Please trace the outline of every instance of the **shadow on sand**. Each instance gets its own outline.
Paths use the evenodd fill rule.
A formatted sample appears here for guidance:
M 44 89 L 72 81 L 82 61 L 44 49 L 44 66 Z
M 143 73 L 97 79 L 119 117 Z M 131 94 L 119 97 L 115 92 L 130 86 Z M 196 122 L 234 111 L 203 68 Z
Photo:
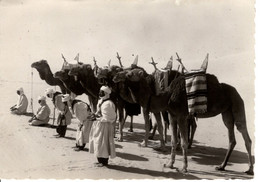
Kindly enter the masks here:
M 28 112 L 22 115 L 26 116 L 33 117 L 34 114 L 32 112 Z
M 74 137 L 70 137 L 66 136 L 62 138 L 64 138 L 70 140 L 76 140 L 76 138 Z
M 219 148 L 208 146 L 203 145 L 198 142 L 194 140 L 193 144 L 191 149 L 188 149 L 188 154 L 189 160 L 201 165 L 207 165 L 216 166 L 220 165 L 223 161 L 225 157 L 227 150 L 226 148 Z M 233 150 L 233 151 L 229 160 L 228 165 L 232 164 L 247 164 L 248 162 L 248 158 L 247 153 L 236 150 Z M 124 140 L 128 142 L 137 143 L 142 141 L 144 137 L 144 132 L 125 132 Z M 171 150 L 171 146 L 167 145 L 165 150 L 164 151 L 158 150 L 159 144 L 157 139 L 157 141 L 153 140 L 149 140 L 149 142 L 148 147 L 151 148 L 155 149 L 154 152 L 160 154 L 167 155 L 170 157 Z M 178 150 L 176 151 L 177 155 L 182 155 L 182 150 Z M 244 174 L 242 172 L 242 170 L 240 174 Z
M 143 169 L 134 167 L 129 167 L 114 165 L 110 165 L 106 167 L 113 170 L 117 170 L 122 172 L 131 173 L 139 174 L 148 175 L 152 176 L 156 178 L 157 177 L 161 177 L 175 179 L 201 179 L 193 175 L 189 174 L 182 174 L 184 173 L 169 171 L 171 172 L 160 171 L 156 171 L 147 169 Z
M 136 155 L 131 154 L 127 153 L 116 152 L 117 157 L 119 157 L 127 160 L 136 161 L 148 161 L 148 159 L 147 158 Z
M 205 174 L 205 178 L 203 176 L 203 180 L 204 179 L 208 179 L 207 176 L 215 176 L 217 180 L 217 178 L 223 178 L 227 180 L 228 179 L 241 179 L 245 180 L 248 179 L 253 179 L 254 176 L 251 176 L 241 172 L 232 171 L 228 170 L 222 171 L 205 171 L 193 170 L 189 170 L 189 173 L 192 174 L 198 175 L 202 175 L 204 176 Z
M 204 146 L 197 144 L 192 146 L 192 148 L 188 150 L 188 155 L 191 156 L 191 160 L 195 161 L 197 163 L 205 165 L 220 165 L 224 159 L 225 155 L 226 155 L 227 149 L 221 148 L 217 148 L 209 146 Z M 238 151 L 234 149 L 229 160 L 229 163 L 248 163 L 248 158 L 247 153 Z M 254 160 L 254 155 L 253 158 Z

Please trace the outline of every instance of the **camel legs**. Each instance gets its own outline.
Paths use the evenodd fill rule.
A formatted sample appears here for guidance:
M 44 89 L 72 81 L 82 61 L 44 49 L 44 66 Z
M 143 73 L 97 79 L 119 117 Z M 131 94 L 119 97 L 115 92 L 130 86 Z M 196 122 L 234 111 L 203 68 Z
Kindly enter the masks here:
M 168 112 L 167 111 L 163 111 L 162 114 L 164 122 L 164 140 L 166 144 L 167 142 L 167 130 L 169 127 L 169 121 Z
M 140 145 L 143 147 L 147 147 L 148 143 L 149 131 L 149 111 L 145 108 L 143 108 L 143 115 L 145 122 L 145 136 L 144 140 Z
M 239 131 L 242 135 L 245 142 L 246 149 L 248 153 L 249 163 L 249 169 L 246 171 L 244 172 L 250 175 L 254 175 L 253 164 L 253 160 L 251 152 L 251 148 L 252 142 L 250 138 L 248 133 L 247 128 L 242 128 L 244 129 L 238 129 Z
M 125 122 L 124 113 L 123 106 L 118 103 L 118 107 L 116 108 L 118 108 L 119 118 L 119 134 L 118 141 L 121 142 L 123 141 L 123 130 Z
M 130 121 L 130 127 L 129 131 L 132 132 L 133 132 L 133 116 L 130 116 L 131 120 Z
M 224 123 L 228 130 L 229 142 L 229 144 L 227 152 L 225 157 L 224 160 L 220 166 L 216 167 L 216 170 L 220 170 L 221 171 L 225 170 L 225 168 L 229 159 L 230 156 L 236 144 L 236 141 L 234 131 L 234 119 L 231 111 L 229 110 L 222 113 L 222 118 Z
M 167 143 L 167 130 L 169 127 L 169 123 L 168 112 L 164 111 L 162 113 L 161 111 L 163 118 L 164 122 L 163 131 L 164 143 Z M 153 130 L 150 136 L 149 135 L 149 139 L 150 139 L 152 140 L 154 136 L 157 129 L 157 125 L 158 126 L 156 122 L 153 128 Z
M 183 165 L 182 172 L 187 172 L 188 163 L 187 158 L 188 141 L 188 122 L 186 117 L 180 117 L 177 122 L 178 122 L 179 129 L 181 138 L 181 145 L 183 156 Z
M 157 123 L 155 123 L 151 134 L 149 137 L 149 139 L 153 140 L 154 137 L 157 129 Z
M 169 114 L 169 122 L 170 122 L 169 126 L 171 137 L 171 146 L 172 144 L 171 150 L 171 154 L 170 159 L 168 163 L 164 165 L 165 167 L 173 169 L 175 167 L 173 166 L 175 162 L 176 151 L 178 138 L 177 137 L 177 122 L 176 118 Z
M 158 113 L 154 113 L 154 114 L 158 128 L 160 143 L 161 141 L 161 147 L 164 151 L 165 147 L 165 144 L 163 134 L 164 133 L 163 130 L 163 125 L 162 124 L 160 112 Z
M 189 136 L 188 141 L 189 141 L 188 145 L 188 149 L 190 149 L 192 145 L 195 133 L 197 126 L 196 122 L 194 117 L 192 115 L 192 117 L 187 120 L 189 120 L 188 125 L 188 130 L 189 128 L 188 133 L 188 138 Z M 191 132 L 190 130 L 191 128 Z
M 183 117 L 180 117 L 176 118 L 169 114 L 170 123 L 171 139 L 172 148 L 171 149 L 171 156 L 170 161 L 164 166 L 170 168 L 174 168 L 173 165 L 175 161 L 176 151 L 178 139 L 177 134 L 177 125 L 180 132 L 181 140 L 181 144 L 183 155 L 183 165 L 182 172 L 187 172 L 188 163 L 187 158 L 188 140 L 188 123 L 187 118 Z
M 133 132 L 133 116 L 130 116 L 130 120 L 131 118 L 130 122 L 130 126 L 128 131 L 131 132 Z M 124 123 L 125 123 L 128 115 L 125 115 Z
M 250 175 L 254 175 L 253 164 L 253 160 L 251 152 L 252 141 L 251 140 L 247 130 L 245 114 L 239 115 L 233 112 L 234 120 L 236 126 L 239 132 L 241 133 L 245 143 L 246 149 L 248 153 L 249 165 L 249 169 L 246 171 L 244 172 Z

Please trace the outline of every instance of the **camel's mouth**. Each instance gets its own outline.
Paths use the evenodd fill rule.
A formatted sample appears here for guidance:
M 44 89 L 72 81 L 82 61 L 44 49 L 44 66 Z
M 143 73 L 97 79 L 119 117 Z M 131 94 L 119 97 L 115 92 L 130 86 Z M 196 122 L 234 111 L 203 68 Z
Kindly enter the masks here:
M 31 68 L 36 68 L 37 67 L 36 63 L 32 63 L 31 66 Z

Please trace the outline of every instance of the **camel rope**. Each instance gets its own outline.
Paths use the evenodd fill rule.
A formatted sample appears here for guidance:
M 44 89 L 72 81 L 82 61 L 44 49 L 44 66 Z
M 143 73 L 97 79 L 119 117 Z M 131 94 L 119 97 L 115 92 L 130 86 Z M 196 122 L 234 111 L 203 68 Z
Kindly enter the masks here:
M 32 113 L 34 114 L 33 105 L 33 68 L 31 68 L 31 101 L 30 101 Z
M 53 121 L 52 126 L 54 126 L 55 118 L 55 109 L 56 109 L 54 104 L 53 113 Z M 56 91 L 56 84 L 54 90 L 55 88 L 55 93 Z M 55 101 L 54 100 L 54 102 L 55 102 Z

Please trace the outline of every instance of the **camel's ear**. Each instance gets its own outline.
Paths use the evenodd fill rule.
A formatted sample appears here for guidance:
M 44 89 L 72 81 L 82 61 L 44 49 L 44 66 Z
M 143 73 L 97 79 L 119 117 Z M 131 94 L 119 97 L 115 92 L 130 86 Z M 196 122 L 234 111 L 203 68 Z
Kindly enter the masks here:
M 132 72 L 128 72 L 127 74 L 126 72 L 126 77 L 129 78 L 130 78 L 134 75 L 133 74 Z
M 47 64 L 47 61 L 46 60 L 43 60 L 39 61 L 39 62 Z
M 138 74 L 139 76 L 143 77 L 144 76 L 144 72 L 143 71 L 139 71 Z

